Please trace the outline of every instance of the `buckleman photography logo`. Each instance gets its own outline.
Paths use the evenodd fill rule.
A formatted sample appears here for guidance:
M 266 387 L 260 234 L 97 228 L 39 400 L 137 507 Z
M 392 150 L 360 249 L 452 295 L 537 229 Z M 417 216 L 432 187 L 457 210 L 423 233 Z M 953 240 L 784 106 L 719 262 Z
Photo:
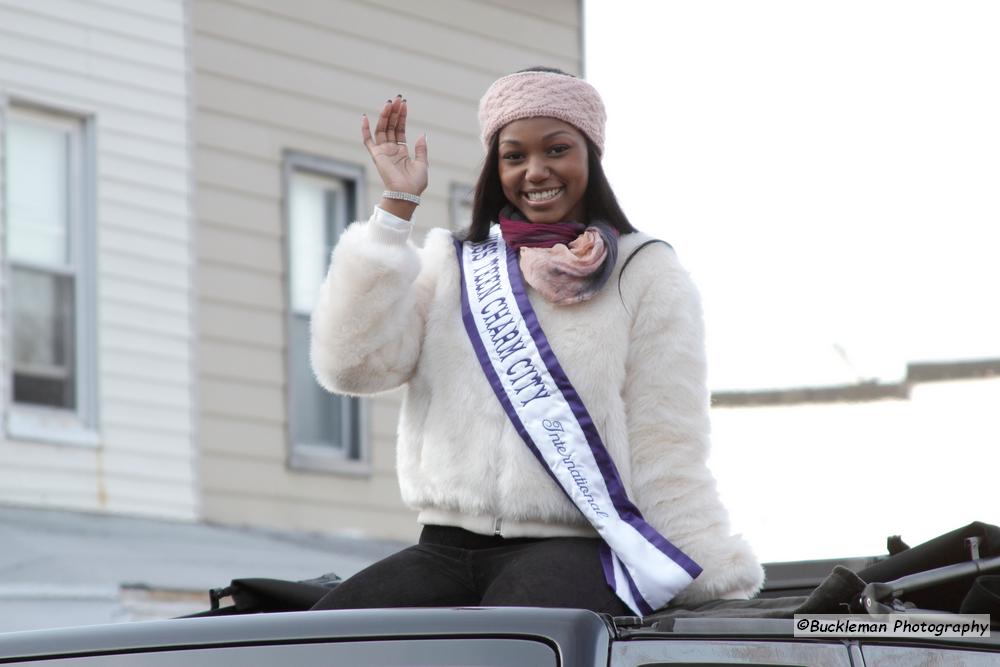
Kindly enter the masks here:
M 902 637 L 925 638 L 982 638 L 990 636 L 990 618 L 989 614 L 965 615 L 939 614 L 887 614 L 883 615 L 794 615 L 794 637 Z

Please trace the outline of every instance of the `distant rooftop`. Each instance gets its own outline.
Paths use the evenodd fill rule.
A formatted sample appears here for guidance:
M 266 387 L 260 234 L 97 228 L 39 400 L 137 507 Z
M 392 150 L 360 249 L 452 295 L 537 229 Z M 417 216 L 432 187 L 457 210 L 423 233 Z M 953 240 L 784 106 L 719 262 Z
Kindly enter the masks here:
M 909 398 L 913 386 L 921 383 L 992 378 L 1000 378 L 1000 359 L 982 359 L 957 361 L 909 363 L 905 377 L 900 382 L 890 383 L 872 381 L 841 385 L 738 391 L 720 391 L 712 393 L 712 406 L 717 407 L 738 407 L 783 406 L 812 403 L 865 402 L 884 400 L 905 400 Z

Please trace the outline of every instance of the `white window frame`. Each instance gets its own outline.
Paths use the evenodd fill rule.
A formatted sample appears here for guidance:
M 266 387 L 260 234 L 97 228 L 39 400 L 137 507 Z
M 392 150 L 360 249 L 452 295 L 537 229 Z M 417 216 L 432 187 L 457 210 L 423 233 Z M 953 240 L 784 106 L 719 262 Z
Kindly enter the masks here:
M 13 440 L 97 447 L 99 443 L 99 400 L 97 346 L 97 293 L 96 190 L 97 186 L 96 149 L 96 126 L 93 114 L 39 103 L 29 100 L 0 97 L 0 221 L 0 254 L 3 304 L 2 393 L 5 436 Z M 70 252 L 69 268 L 38 265 L 7 259 L 6 148 L 7 128 L 12 117 L 71 131 L 69 217 L 68 233 Z M 76 375 L 76 408 L 72 410 L 13 402 L 13 324 L 11 314 L 11 269 L 14 264 L 74 276 L 74 356 Z
M 359 218 L 360 213 L 365 207 L 364 199 L 365 187 L 364 170 L 359 166 L 320 156 L 287 149 L 283 156 L 283 191 L 284 256 L 287 263 L 285 293 L 287 306 L 286 331 L 287 351 L 285 369 L 287 379 L 286 386 L 286 441 L 288 445 L 287 465 L 291 469 L 312 472 L 327 472 L 355 476 L 371 476 L 370 408 L 368 400 L 353 397 L 342 397 L 341 405 L 344 412 L 342 436 L 346 439 L 351 430 L 349 422 L 352 412 L 357 415 L 358 423 L 353 426 L 358 438 L 356 459 L 347 457 L 344 449 L 338 450 L 322 445 L 294 442 L 292 418 L 293 412 L 292 366 L 294 350 L 291 342 L 294 313 L 292 307 L 291 264 L 293 260 L 289 241 L 291 229 L 291 186 L 294 173 L 299 172 L 341 180 L 352 190 L 354 207 L 349 207 L 344 226 L 333 231 L 338 239 L 346 225 Z

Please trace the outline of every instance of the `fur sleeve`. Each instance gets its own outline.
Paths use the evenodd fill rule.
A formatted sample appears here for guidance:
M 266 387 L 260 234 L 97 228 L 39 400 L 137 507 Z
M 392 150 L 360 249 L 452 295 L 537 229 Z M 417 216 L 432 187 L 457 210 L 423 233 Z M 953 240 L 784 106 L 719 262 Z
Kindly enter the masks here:
M 433 287 L 432 262 L 422 262 L 418 250 L 407 240 L 408 232 L 398 233 L 380 226 L 375 220 L 353 224 L 343 233 L 332 254 L 330 266 L 311 318 L 311 364 L 318 381 L 328 391 L 357 395 L 370 394 L 393 389 L 408 381 L 414 371 L 421 349 L 427 307 Z
M 630 312 L 634 313 L 627 364 L 624 394 L 631 451 L 633 500 L 648 522 L 702 567 L 704 572 L 676 600 L 682 604 L 722 598 L 747 598 L 760 588 L 764 574 L 749 545 L 739 536 L 731 535 L 727 511 L 719 499 L 714 478 L 707 465 L 710 426 L 703 321 L 699 295 L 687 272 L 680 266 L 672 249 L 660 243 L 641 250 L 622 277 L 623 285 L 631 286 Z

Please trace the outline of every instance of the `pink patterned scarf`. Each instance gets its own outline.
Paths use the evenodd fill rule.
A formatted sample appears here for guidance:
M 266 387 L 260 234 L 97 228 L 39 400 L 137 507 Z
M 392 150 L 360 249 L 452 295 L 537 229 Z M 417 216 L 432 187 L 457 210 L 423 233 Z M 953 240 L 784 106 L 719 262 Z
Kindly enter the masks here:
M 574 222 L 543 224 L 531 224 L 513 207 L 507 206 L 500 212 L 499 221 L 504 242 L 519 252 L 519 263 L 525 281 L 550 301 L 558 305 L 569 305 L 589 300 L 596 294 L 609 278 L 616 264 L 618 245 L 617 241 L 618 231 L 603 222 L 595 222 L 588 226 Z

